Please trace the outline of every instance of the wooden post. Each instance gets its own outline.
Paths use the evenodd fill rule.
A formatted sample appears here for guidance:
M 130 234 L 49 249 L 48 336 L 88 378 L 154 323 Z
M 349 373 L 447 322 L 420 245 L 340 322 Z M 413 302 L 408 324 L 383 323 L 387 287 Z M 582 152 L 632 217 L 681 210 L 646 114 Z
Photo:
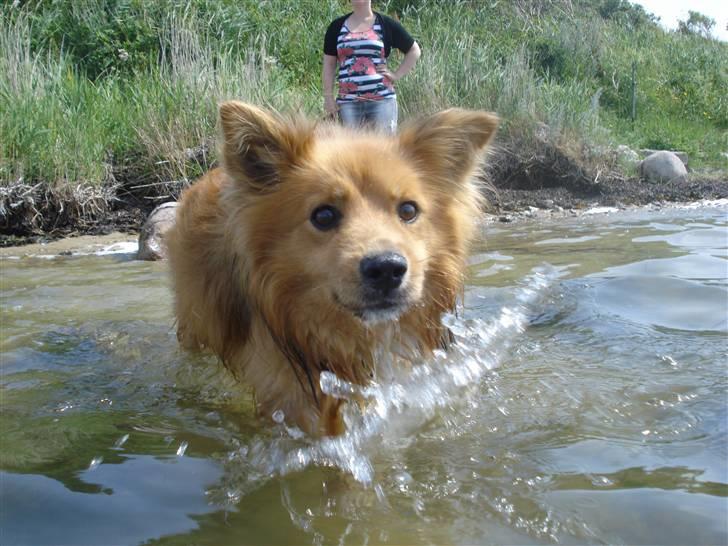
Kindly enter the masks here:
M 632 98 L 631 105 L 631 118 L 633 125 L 636 118 L 636 61 L 633 61 L 632 66 L 632 75 L 631 98 Z

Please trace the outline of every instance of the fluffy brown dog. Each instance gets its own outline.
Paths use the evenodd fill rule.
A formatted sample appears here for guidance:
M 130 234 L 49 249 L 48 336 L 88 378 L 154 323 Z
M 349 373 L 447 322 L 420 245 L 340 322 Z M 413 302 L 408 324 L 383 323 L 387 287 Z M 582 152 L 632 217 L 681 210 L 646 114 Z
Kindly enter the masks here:
M 473 179 L 483 151 L 497 128 L 497 118 L 490 113 L 455 109 L 447 110 L 405 127 L 396 138 L 297 119 L 285 119 L 245 103 L 227 102 L 220 106 L 223 166 L 208 173 L 184 193 L 174 229 L 167 236 L 174 288 L 179 338 L 186 348 L 211 348 L 237 377 L 254 388 L 259 411 L 266 416 L 280 409 L 287 421 L 312 434 L 337 434 L 343 431 L 339 400 L 323 393 L 318 379 L 324 369 L 349 382 L 362 385 L 381 376 L 382 360 L 405 366 L 427 357 L 435 348 L 446 346 L 450 335 L 441 322 L 442 313 L 453 310 L 463 284 L 468 247 L 479 211 L 480 193 Z

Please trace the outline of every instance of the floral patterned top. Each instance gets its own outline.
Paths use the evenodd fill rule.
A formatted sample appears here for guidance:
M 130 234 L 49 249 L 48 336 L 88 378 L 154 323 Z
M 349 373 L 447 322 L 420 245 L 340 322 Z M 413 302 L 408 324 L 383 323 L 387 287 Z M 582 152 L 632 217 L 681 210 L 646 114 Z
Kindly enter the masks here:
M 386 59 L 390 51 L 389 41 L 392 41 L 394 46 L 406 53 L 415 41 L 396 21 L 376 13 L 375 22 L 370 29 L 360 32 L 351 32 L 345 22 L 349 15 L 336 20 L 330 25 L 326 35 L 324 53 L 336 56 L 339 68 L 338 77 L 338 93 L 337 102 L 382 100 L 395 97 L 393 83 L 377 72 L 377 66 L 386 64 Z

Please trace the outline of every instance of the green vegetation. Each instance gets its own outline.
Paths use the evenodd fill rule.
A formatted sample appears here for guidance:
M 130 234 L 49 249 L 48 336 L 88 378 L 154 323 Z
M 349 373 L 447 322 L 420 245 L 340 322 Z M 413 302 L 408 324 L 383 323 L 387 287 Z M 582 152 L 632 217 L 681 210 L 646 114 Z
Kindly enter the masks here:
M 323 33 L 328 22 L 349 5 L 343 0 L 83 0 L 71 2 L 60 0 L 6 1 L 0 14 L 0 188 L 22 183 L 61 188 L 71 185 L 154 184 L 193 179 L 214 160 L 215 106 L 221 99 L 240 98 L 286 111 L 297 110 L 320 116 L 320 58 Z M 550 142 L 585 159 L 604 158 L 616 144 L 687 150 L 694 168 L 725 168 L 728 134 L 728 44 L 709 38 L 710 20 L 695 14 L 676 32 L 664 32 L 643 9 L 624 0 L 518 0 L 510 3 L 454 0 L 380 0 L 374 8 L 399 17 L 424 48 L 423 61 L 398 86 L 404 117 L 454 105 L 495 110 L 504 119 L 501 146 L 526 146 L 539 140 L 533 134 L 545 131 Z M 631 72 L 635 62 L 637 77 L 637 119 L 632 122 Z

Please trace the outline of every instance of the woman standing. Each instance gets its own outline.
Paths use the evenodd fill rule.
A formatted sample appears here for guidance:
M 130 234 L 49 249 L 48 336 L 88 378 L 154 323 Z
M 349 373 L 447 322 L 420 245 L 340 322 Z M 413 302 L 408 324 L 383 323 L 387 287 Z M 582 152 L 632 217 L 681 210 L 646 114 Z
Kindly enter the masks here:
M 371 10 L 371 0 L 351 0 L 352 12 L 333 21 L 327 29 L 324 42 L 323 76 L 324 106 L 327 114 L 334 116 L 338 113 L 342 123 L 347 126 L 357 126 L 368 124 L 385 131 L 395 133 L 397 125 L 397 102 L 393 84 L 413 68 L 421 54 L 419 46 L 398 21 Z M 388 69 L 386 60 L 393 46 L 405 54 L 404 59 L 396 71 L 392 72 Z M 334 98 L 334 79 L 338 79 L 338 95 Z

